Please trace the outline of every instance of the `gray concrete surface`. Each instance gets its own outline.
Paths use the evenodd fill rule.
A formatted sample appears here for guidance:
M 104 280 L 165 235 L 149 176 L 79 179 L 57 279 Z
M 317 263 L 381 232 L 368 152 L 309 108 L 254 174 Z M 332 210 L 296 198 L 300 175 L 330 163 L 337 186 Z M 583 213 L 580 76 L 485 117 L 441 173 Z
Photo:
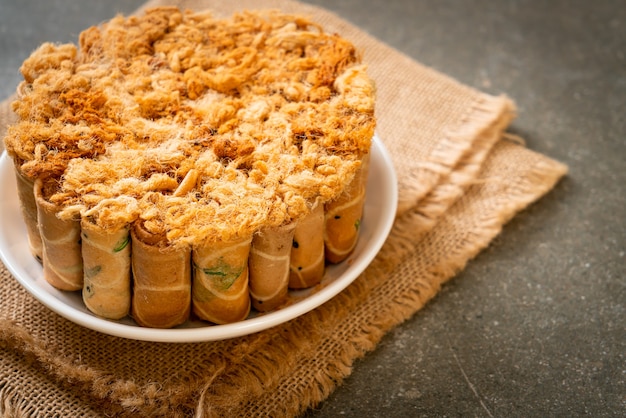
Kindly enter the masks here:
M 383 416 L 388 417 L 427 416 L 437 417 L 466 416 L 518 417 L 573 416 L 612 417 L 626 416 L 626 211 L 626 1 L 467 0 L 406 0 L 362 1 L 308 0 L 329 9 L 415 59 L 472 86 L 493 94 L 506 93 L 518 103 L 519 116 L 511 129 L 526 139 L 528 146 L 570 165 L 570 174 L 554 191 L 510 222 L 499 237 L 444 289 L 426 308 L 387 335 L 375 351 L 356 363 L 353 374 L 320 407 L 305 414 L 306 418 Z M 130 12 L 142 1 L 0 0 L 0 98 L 10 95 L 19 81 L 18 65 L 42 41 L 73 41 L 80 30 L 120 12 Z

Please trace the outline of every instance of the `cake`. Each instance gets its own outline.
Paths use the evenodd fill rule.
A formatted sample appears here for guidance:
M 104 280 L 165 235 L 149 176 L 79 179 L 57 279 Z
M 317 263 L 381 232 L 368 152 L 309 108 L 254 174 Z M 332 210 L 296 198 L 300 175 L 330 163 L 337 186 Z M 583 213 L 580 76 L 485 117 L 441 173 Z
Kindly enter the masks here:
M 245 319 L 252 308 L 262 312 L 277 309 L 285 302 L 288 288 L 308 288 L 321 282 L 326 264 L 343 262 L 356 246 L 362 214 L 370 149 L 375 127 L 375 89 L 355 45 L 338 35 L 326 33 L 321 26 L 304 17 L 273 11 L 245 11 L 220 20 L 208 12 L 183 11 L 173 7 L 149 8 L 142 16 L 120 16 L 81 32 L 78 45 L 43 43 L 20 67 L 24 79 L 11 106 L 18 118 L 3 140 L 13 163 L 31 252 L 42 262 L 44 278 L 53 286 L 64 291 L 80 291 L 86 306 L 96 315 L 113 320 L 130 315 L 141 326 L 167 328 L 186 322 L 191 315 L 219 325 Z

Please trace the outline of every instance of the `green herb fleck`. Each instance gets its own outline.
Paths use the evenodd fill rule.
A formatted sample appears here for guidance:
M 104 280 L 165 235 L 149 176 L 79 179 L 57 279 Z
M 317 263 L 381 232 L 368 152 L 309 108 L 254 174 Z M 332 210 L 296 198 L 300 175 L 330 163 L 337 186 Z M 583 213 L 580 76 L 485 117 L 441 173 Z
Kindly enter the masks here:
M 129 244 L 130 240 L 130 235 L 127 235 L 126 237 L 119 241 L 116 245 L 113 250 L 115 254 L 116 253 L 121 251 Z
M 359 220 L 358 218 L 355 222 L 354 227 L 355 225 L 356 230 L 359 230 L 361 222 L 360 218 Z
M 238 277 L 242 274 L 245 267 L 233 266 L 225 262 L 221 256 L 214 266 L 203 268 L 196 266 L 198 268 L 206 275 L 210 277 L 217 288 L 222 291 L 226 291 L 232 286 Z

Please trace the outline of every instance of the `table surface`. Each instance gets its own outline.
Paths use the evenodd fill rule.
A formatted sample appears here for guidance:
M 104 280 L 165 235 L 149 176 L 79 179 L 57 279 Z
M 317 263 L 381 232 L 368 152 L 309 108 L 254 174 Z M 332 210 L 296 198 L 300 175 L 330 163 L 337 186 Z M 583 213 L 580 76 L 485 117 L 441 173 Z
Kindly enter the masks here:
M 510 130 L 526 139 L 528 147 L 567 163 L 571 173 L 548 195 L 512 220 L 494 242 L 453 279 L 427 307 L 389 333 L 374 351 L 355 364 L 353 374 L 317 409 L 307 412 L 305 417 L 418 416 L 616 416 L 626 414 L 626 255 L 626 163 L 626 7 L 623 1 L 549 1 L 360 0 L 309 0 L 331 10 L 414 59 L 488 93 L 506 94 L 515 100 L 520 113 Z M 42 41 L 74 42 L 79 31 L 121 12 L 130 13 L 142 0 L 89 1 L 55 0 L 0 0 L 0 99 L 10 96 L 20 80 L 19 65 Z

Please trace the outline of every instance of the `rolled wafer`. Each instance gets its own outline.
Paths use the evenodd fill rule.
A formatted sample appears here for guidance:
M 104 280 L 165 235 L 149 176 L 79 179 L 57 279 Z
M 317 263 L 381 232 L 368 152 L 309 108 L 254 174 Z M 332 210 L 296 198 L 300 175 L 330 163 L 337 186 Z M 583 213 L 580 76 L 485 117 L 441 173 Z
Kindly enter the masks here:
M 194 273 L 192 287 L 192 311 L 200 318 L 218 324 L 223 324 L 241 321 L 249 315 L 251 305 L 248 282 L 248 259 L 252 238 L 247 238 L 226 242 L 221 241 L 194 248 L 192 252 L 193 269 Z
M 325 264 L 324 241 L 322 231 L 324 227 L 324 205 L 318 204 L 312 210 L 312 211 L 298 222 L 295 228 L 291 251 L 290 262 L 289 288 L 296 289 L 308 288 L 321 282 L 325 269 Z
M 131 251 L 129 226 L 125 226 L 116 230 L 104 229 L 94 224 L 89 217 L 84 217 L 81 221 L 82 251 L 84 278 L 82 295 L 84 303 L 90 311 L 99 316 L 110 319 L 119 319 L 128 315 L 130 310 L 131 294 Z
M 42 242 L 42 252 L 43 274 L 45 280 L 53 286 L 61 290 L 73 291 L 83 289 L 83 269 L 80 238 L 80 222 L 76 220 L 63 220 L 58 218 L 57 214 L 62 208 L 45 199 L 48 194 L 47 189 L 54 186 L 55 181 L 45 182 L 40 178 L 34 181 L 34 194 L 37 211 L 38 227 Z
M 188 319 L 190 313 L 191 297 L 191 249 L 186 247 L 176 248 L 169 246 L 164 235 L 153 234 L 146 230 L 141 221 L 136 221 L 131 229 L 131 262 L 133 278 L 133 290 L 131 306 L 131 313 L 136 322 L 142 326 L 157 328 L 170 328 L 183 323 Z
M 265 312 L 275 309 L 286 301 L 288 290 L 290 263 L 290 257 L 295 227 L 295 222 L 283 226 L 264 228 L 254 235 L 249 258 L 249 282 L 252 304 L 257 311 Z
M 326 260 L 331 263 L 338 263 L 344 261 L 353 251 L 358 241 L 361 220 L 365 201 L 366 187 L 369 164 L 369 153 L 363 160 L 361 167 L 352 180 L 338 198 L 330 202 L 325 205 L 325 220 L 324 231 L 325 253 Z
M 41 262 L 43 255 L 43 246 L 42 241 L 38 227 L 37 214 L 37 209 L 34 194 L 34 181 L 26 177 L 15 167 L 15 175 L 18 195 L 22 217 L 25 223 L 27 231 L 27 238 L 31 254 Z

